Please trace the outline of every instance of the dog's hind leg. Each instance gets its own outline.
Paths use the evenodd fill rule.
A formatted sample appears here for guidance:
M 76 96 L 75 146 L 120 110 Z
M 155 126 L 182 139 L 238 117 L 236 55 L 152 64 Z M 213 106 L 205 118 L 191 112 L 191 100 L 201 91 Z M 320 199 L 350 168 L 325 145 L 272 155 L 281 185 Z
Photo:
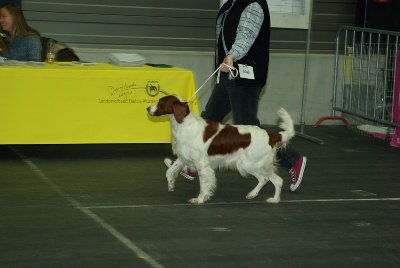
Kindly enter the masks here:
M 206 167 L 198 170 L 200 186 L 200 192 L 198 197 L 190 199 L 189 202 L 193 204 L 200 204 L 205 202 L 210 199 L 211 196 L 213 196 L 217 184 L 214 170 L 209 166 Z
M 271 203 L 279 203 L 280 199 L 281 189 L 282 189 L 283 181 L 281 177 L 280 177 L 276 174 L 272 174 L 269 178 L 275 187 L 275 192 L 274 197 L 268 198 L 266 201 L 266 202 Z
M 257 185 L 246 197 L 246 199 L 252 199 L 256 197 L 261 189 L 266 185 L 269 180 L 268 177 L 266 177 L 259 175 L 255 175 L 258 180 L 258 184 Z
M 178 157 L 168 169 L 166 172 L 166 176 L 168 184 L 168 191 L 174 191 L 175 187 L 175 183 L 177 178 L 180 171 L 183 167 L 184 165 L 180 159 Z

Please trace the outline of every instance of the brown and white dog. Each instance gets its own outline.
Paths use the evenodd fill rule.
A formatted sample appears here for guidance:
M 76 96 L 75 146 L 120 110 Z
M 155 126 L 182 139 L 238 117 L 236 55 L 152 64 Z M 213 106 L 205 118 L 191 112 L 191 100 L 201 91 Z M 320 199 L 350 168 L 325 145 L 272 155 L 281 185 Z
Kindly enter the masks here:
M 175 95 L 170 95 L 160 98 L 158 103 L 147 108 L 148 114 L 155 117 L 169 115 L 172 129 L 172 146 L 173 152 L 178 158 L 166 172 L 169 192 L 175 189 L 175 181 L 180 171 L 186 166 L 191 170 L 197 170 L 199 175 L 200 192 L 197 198 L 190 199 L 189 203 L 198 204 L 208 201 L 214 193 L 217 184 L 214 170 L 218 168 L 227 169 L 237 169 L 242 176 L 254 175 L 258 180 L 258 184 L 245 198 L 252 199 L 257 196 L 262 187 L 270 180 L 275 187 L 274 197 L 267 199 L 267 203 L 276 203 L 280 202 L 280 196 L 283 180 L 276 174 L 276 152 L 278 148 L 286 145 L 295 134 L 293 122 L 290 116 L 282 107 L 277 113 L 281 120 L 279 127 L 284 131 L 277 133 L 270 133 L 256 126 L 242 125 L 226 125 L 206 120 L 193 114 L 190 110 L 188 104 Z

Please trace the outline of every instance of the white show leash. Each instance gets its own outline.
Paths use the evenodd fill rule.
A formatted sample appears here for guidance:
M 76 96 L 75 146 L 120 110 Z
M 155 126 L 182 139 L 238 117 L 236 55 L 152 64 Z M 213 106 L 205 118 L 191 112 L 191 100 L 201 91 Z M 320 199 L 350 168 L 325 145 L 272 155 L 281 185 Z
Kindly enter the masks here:
M 221 69 L 221 65 L 223 65 L 229 68 L 229 71 L 232 77 L 235 78 L 238 76 L 238 71 L 235 67 L 227 65 L 228 64 L 222 63 L 206 80 L 195 92 L 187 101 L 188 102 L 195 96 L 208 81 L 209 80 L 212 78 L 214 74 L 218 72 L 217 79 L 217 85 L 219 82 L 220 75 Z

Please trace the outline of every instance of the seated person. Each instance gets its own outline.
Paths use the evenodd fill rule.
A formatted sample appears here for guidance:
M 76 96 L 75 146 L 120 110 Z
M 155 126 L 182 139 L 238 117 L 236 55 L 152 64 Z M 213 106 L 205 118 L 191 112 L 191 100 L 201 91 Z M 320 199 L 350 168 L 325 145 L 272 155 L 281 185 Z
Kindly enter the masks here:
M 0 56 L 7 58 L 8 60 L 31 61 L 41 61 L 41 57 L 42 47 L 39 32 L 28 25 L 20 8 L 17 4 L 5 4 L 0 9 L 0 27 L 1 25 L 0 38 Z

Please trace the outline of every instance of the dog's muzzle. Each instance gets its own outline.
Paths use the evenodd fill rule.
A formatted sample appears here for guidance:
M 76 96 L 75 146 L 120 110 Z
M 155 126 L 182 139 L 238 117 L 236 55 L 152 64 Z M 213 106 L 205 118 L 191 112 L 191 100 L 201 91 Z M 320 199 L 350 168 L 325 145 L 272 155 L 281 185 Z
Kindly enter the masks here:
M 153 116 L 156 109 L 157 108 L 153 105 L 154 106 L 150 106 L 146 108 L 147 111 L 149 115 Z

